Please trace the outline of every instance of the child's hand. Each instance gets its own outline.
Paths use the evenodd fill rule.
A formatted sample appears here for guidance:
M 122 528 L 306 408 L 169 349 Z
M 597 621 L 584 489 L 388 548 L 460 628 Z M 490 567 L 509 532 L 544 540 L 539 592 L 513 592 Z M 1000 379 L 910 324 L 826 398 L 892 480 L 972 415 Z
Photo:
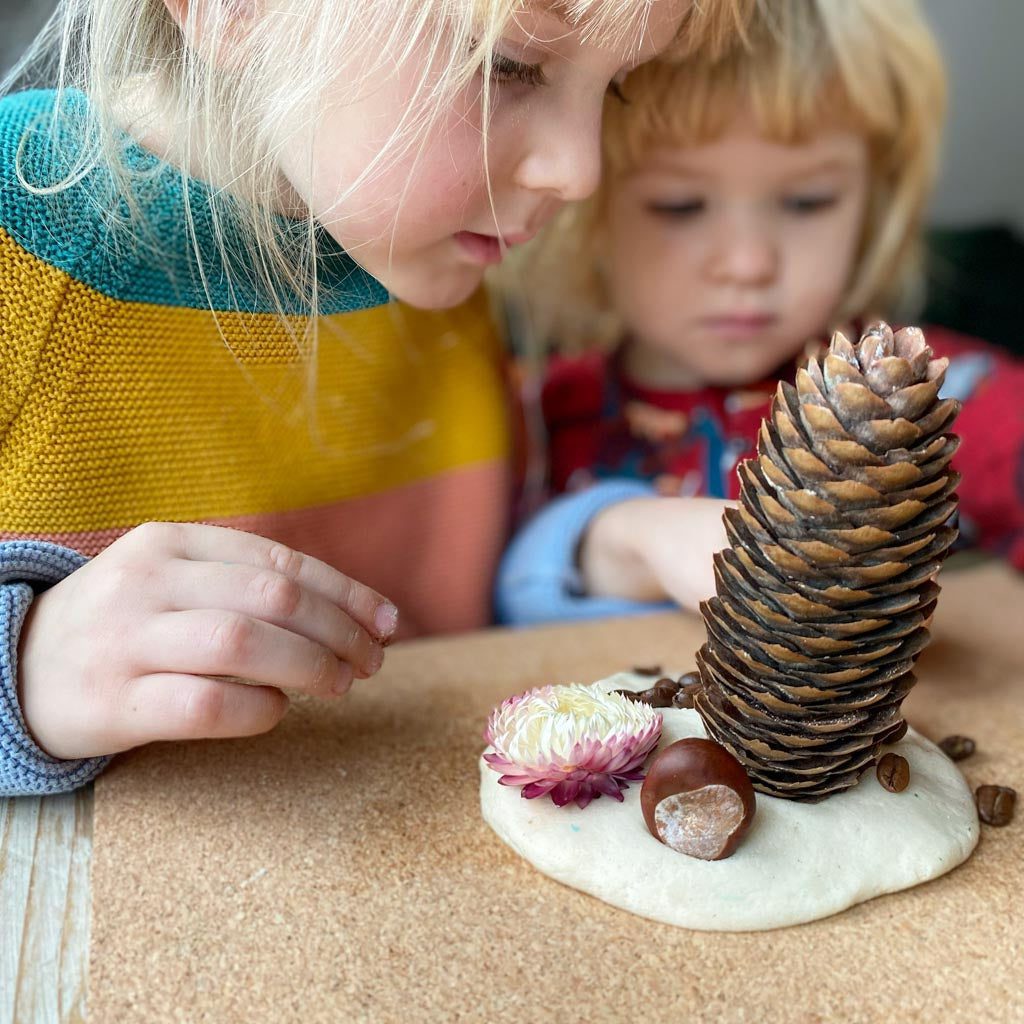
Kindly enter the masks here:
M 609 507 L 595 517 L 584 538 L 580 551 L 580 564 L 586 591 L 594 596 L 615 596 L 641 601 L 662 601 L 669 599 L 690 610 L 696 610 L 699 602 L 715 594 L 712 553 L 728 546 L 722 515 L 729 502 L 711 498 L 658 497 L 632 499 Z
M 234 530 L 204 525 L 149 523 L 132 530 L 76 572 L 37 597 L 30 608 L 20 643 L 19 697 L 28 728 L 41 749 L 58 758 L 73 758 L 109 754 L 154 740 L 252 735 L 271 729 L 283 716 L 289 704 L 282 688 L 329 697 L 346 693 L 355 677 L 366 678 L 378 670 L 397 623 L 397 609 L 379 595 L 323 563 L 261 537 Z M 263 685 L 249 685 L 217 677 L 240 677 Z

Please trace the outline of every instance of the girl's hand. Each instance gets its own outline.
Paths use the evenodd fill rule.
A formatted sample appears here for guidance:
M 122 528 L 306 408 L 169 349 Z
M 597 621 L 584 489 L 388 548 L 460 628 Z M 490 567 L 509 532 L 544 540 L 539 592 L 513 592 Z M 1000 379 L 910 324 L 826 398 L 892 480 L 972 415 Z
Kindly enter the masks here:
M 587 593 L 597 596 L 612 596 L 650 602 L 672 600 L 688 610 L 696 610 L 700 602 L 715 594 L 712 554 L 729 545 L 721 516 L 731 503 L 713 498 L 658 497 L 632 499 L 609 507 L 596 516 L 587 531 L 580 549 L 580 565 Z
M 240 736 L 269 731 L 289 707 L 284 688 L 327 697 L 344 695 L 354 679 L 370 677 L 381 667 L 384 647 L 395 633 L 398 612 L 389 601 L 320 561 L 256 535 L 207 525 L 148 523 L 129 532 L 79 570 L 34 599 L 19 644 L 19 697 L 28 728 L 41 749 L 57 758 L 73 758 L 109 754 L 155 740 Z M 256 686 L 219 677 L 253 680 Z

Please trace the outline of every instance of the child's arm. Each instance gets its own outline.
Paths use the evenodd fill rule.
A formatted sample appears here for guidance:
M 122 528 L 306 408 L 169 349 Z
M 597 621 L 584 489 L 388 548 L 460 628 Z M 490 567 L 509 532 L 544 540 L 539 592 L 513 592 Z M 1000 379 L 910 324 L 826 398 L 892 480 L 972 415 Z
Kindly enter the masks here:
M 635 601 L 662 602 L 669 600 L 688 610 L 696 611 L 700 602 L 716 593 L 712 555 L 728 545 L 722 516 L 728 502 L 710 498 L 658 496 L 637 498 L 607 507 L 591 521 L 581 543 L 579 558 L 583 586 L 588 593 L 614 595 Z
M 711 554 L 726 544 L 721 518 L 726 503 L 714 499 L 656 497 L 650 485 L 638 480 L 605 480 L 585 490 L 556 498 L 517 533 L 502 562 L 495 591 L 498 620 L 513 625 L 644 613 L 670 607 L 669 600 L 694 610 L 700 601 L 714 592 Z

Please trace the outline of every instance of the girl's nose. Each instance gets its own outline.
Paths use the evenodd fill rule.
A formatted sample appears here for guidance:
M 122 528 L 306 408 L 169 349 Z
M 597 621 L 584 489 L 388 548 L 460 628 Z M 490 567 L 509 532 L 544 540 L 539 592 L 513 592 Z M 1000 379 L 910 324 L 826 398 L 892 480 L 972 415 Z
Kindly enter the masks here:
M 581 117 L 578 110 L 573 111 L 577 116 L 551 116 L 539 119 L 530 133 L 523 138 L 520 155 L 514 174 L 514 183 L 521 188 L 554 197 L 563 202 L 584 199 L 593 193 L 599 182 L 601 166 L 600 138 L 601 106 L 597 104 L 593 112 Z
M 750 286 L 763 285 L 771 282 L 778 271 L 778 248 L 767 226 L 752 221 L 724 224 L 709 254 L 708 270 L 712 279 L 725 283 L 740 284 Z

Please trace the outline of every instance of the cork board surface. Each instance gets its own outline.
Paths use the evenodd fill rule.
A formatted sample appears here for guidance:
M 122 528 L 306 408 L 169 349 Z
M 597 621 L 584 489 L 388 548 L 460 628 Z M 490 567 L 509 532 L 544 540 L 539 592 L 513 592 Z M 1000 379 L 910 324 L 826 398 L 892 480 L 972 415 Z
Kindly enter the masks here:
M 659 616 L 413 642 L 389 650 L 384 672 L 341 704 L 299 702 L 275 732 L 257 740 L 153 746 L 120 758 L 96 785 L 89 1016 L 95 1024 L 176 1021 L 372 1022 L 469 1021 L 593 1022 L 664 1021 L 1024 1021 L 1024 807 L 1004 829 L 985 828 L 975 856 L 948 876 L 909 891 L 879 898 L 829 919 L 785 930 L 724 934 L 683 931 L 628 915 L 538 874 L 500 842 L 479 819 L 477 762 L 483 723 L 494 702 L 534 684 L 595 678 L 642 663 L 690 670 L 703 628 L 695 617 Z M 975 738 L 979 750 L 961 766 L 972 785 L 990 782 L 1024 788 L 1024 578 L 989 563 L 944 574 L 934 641 L 919 664 L 919 683 L 905 705 L 912 725 L 935 740 L 955 731 Z

